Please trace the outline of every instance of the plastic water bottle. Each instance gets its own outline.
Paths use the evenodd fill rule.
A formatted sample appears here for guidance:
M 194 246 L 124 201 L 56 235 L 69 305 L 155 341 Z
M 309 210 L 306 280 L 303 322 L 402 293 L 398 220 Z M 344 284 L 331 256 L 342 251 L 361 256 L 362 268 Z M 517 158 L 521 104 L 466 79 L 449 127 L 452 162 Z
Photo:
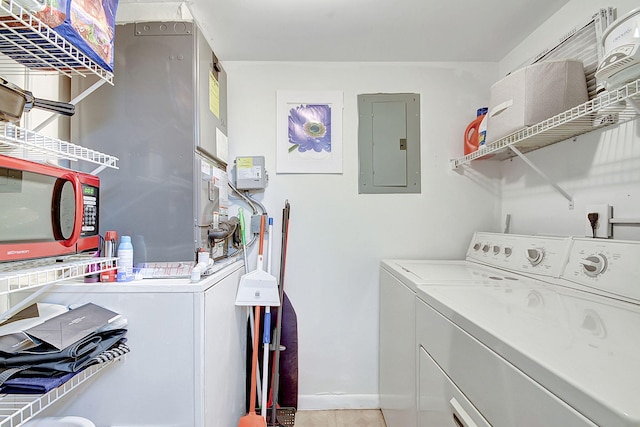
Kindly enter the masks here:
M 117 255 L 119 259 L 118 265 L 117 282 L 125 282 L 133 280 L 133 248 L 130 236 L 122 236 L 117 251 Z

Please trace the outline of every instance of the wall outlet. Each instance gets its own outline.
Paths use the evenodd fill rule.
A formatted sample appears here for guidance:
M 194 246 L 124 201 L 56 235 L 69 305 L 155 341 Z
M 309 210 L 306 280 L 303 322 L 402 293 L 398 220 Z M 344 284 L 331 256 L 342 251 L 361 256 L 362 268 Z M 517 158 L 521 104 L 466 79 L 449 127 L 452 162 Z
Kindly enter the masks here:
M 592 205 L 587 205 L 584 216 L 585 226 L 585 236 L 590 237 L 594 237 L 592 228 L 588 216 L 591 213 L 598 213 L 598 220 L 596 224 L 595 235 L 596 238 L 610 238 L 612 235 L 612 226 L 609 221 L 612 217 L 612 207 L 607 204 L 594 204 Z

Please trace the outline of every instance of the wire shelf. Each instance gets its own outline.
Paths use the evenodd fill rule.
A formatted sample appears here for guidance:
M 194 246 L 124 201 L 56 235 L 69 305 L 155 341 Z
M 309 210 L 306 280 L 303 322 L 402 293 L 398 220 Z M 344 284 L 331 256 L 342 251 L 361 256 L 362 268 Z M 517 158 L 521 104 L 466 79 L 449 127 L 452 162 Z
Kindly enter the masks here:
M 83 76 L 95 75 L 113 85 L 113 73 L 104 69 L 56 32 L 13 0 L 2 0 L 0 4 L 0 52 L 14 61 L 32 70 L 55 71 L 70 77 L 77 75 Z
M 7 294 L 30 288 L 34 288 L 67 280 L 79 278 L 102 271 L 117 270 L 117 258 L 103 258 L 78 255 L 68 257 L 59 262 L 59 258 L 47 258 L 34 260 L 0 263 L 0 295 Z
M 55 138 L 45 136 L 34 131 L 19 127 L 10 123 L 0 123 L 0 152 L 7 151 L 7 148 L 25 148 L 32 151 L 46 155 L 53 155 L 57 157 L 73 161 L 82 160 L 103 166 L 118 169 L 117 164 L 119 158 L 90 149 Z
M 467 164 L 476 159 L 483 159 L 504 160 L 518 155 L 509 147 L 515 147 L 523 154 L 597 129 L 621 123 L 636 118 L 639 111 L 636 103 L 640 103 L 640 80 L 636 80 L 620 88 L 605 92 L 589 101 L 532 126 L 520 130 L 485 146 L 465 156 L 451 160 L 452 169 Z
M 82 371 L 60 386 L 44 394 L 4 394 L 0 395 L 0 427 L 17 427 L 34 417 L 51 405 L 100 372 L 104 369 L 122 360 L 124 356 L 120 356 L 112 360 L 91 366 Z

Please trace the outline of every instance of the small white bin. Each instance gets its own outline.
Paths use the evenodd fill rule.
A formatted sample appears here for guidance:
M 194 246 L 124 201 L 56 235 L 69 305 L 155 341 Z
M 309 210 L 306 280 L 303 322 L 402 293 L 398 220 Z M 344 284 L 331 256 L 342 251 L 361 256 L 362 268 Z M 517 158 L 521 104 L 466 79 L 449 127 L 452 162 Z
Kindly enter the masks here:
M 540 62 L 516 71 L 492 85 L 490 91 L 489 109 L 488 113 L 486 142 L 489 144 L 523 128 L 534 125 L 589 100 L 583 63 L 577 60 L 556 60 Z
M 50 417 L 36 418 L 27 422 L 21 425 L 25 427 L 95 427 L 95 424 L 89 420 L 85 418 L 74 416 L 66 416 L 64 417 Z

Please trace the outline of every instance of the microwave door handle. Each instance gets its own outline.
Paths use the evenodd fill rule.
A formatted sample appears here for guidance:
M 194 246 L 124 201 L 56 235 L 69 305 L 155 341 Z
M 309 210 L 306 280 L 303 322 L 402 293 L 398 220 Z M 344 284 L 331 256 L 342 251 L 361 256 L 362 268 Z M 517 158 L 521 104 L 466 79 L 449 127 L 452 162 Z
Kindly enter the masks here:
M 84 210 L 83 202 L 82 185 L 78 175 L 74 173 L 70 173 L 68 174 L 64 174 L 61 178 L 69 180 L 73 186 L 75 198 L 75 216 L 73 232 L 69 238 L 61 242 L 66 248 L 74 245 L 78 242 L 82 229 L 82 222 Z

